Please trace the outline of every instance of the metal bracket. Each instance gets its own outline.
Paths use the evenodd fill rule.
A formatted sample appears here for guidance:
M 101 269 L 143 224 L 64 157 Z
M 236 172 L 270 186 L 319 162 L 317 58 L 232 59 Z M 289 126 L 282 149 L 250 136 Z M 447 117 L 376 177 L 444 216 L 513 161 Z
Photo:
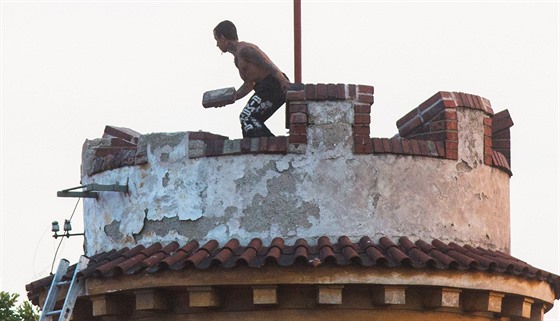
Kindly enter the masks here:
M 66 189 L 57 192 L 57 197 L 70 197 L 93 198 L 98 199 L 99 193 L 97 193 L 102 191 L 113 192 L 122 192 L 128 194 L 128 177 L 126 185 L 119 185 L 118 183 L 110 185 L 105 185 L 93 183 L 76 187 Z M 77 189 L 84 189 L 81 191 L 72 191 Z

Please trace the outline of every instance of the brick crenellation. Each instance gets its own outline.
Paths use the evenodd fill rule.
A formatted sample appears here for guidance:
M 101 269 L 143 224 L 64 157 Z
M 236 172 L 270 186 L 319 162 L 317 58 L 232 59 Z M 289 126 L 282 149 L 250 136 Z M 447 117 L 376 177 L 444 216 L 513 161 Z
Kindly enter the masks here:
M 308 137 L 307 129 L 311 126 L 308 104 L 314 101 L 351 101 L 353 108 L 352 133 L 354 154 L 392 154 L 431 157 L 452 160 L 459 160 L 459 135 L 457 111 L 459 107 L 483 111 L 484 146 L 483 159 L 485 164 L 501 169 L 511 175 L 510 128 L 514 124 L 507 110 L 494 114 L 489 99 L 467 93 L 442 91 L 438 92 L 395 122 L 399 132 L 394 138 L 371 137 L 371 108 L 374 101 L 374 87 L 366 85 L 319 83 L 317 84 L 300 84 L 287 91 L 286 112 L 286 128 L 290 131 L 287 136 L 236 139 L 203 131 L 188 132 L 189 146 L 188 158 L 193 158 L 253 154 L 274 154 L 305 153 Z M 95 147 L 96 166 L 88 171 L 89 175 L 102 171 L 124 166 L 146 164 L 145 150 L 146 146 L 140 142 L 140 134 L 130 129 L 111 126 L 107 126 L 103 136 L 106 141 L 101 146 Z

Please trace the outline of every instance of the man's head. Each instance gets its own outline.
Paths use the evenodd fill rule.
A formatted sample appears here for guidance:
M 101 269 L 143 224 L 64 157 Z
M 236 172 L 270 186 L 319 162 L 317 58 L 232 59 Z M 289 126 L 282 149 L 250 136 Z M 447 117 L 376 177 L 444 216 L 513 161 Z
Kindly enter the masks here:
M 221 22 L 214 28 L 214 36 L 217 38 L 223 36 L 225 39 L 230 40 L 238 41 L 237 31 L 235 25 L 230 21 L 226 20 Z
M 231 21 L 225 20 L 220 23 L 215 27 L 213 32 L 215 40 L 216 40 L 216 44 L 222 52 L 227 52 L 228 46 L 228 42 L 233 41 L 238 41 L 237 31 L 235 25 Z

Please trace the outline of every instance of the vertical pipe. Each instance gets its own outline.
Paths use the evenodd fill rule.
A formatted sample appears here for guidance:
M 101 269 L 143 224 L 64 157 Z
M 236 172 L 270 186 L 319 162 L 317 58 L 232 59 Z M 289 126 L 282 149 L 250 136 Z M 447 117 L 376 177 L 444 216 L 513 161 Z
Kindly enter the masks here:
M 301 0 L 294 0 L 293 7 L 294 5 L 294 59 L 295 79 L 295 83 L 302 83 L 302 70 L 301 59 L 302 61 L 301 52 Z

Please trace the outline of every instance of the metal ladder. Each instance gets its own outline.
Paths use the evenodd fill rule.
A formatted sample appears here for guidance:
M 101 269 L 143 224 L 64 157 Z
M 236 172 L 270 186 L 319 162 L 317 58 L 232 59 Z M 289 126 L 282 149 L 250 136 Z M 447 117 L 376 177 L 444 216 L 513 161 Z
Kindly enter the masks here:
M 61 259 L 48 292 L 39 321 L 56 320 L 54 317 L 59 315 L 58 321 L 69 321 L 71 318 L 77 297 L 83 288 L 83 280 L 77 277 L 78 272 L 86 268 L 89 261 L 85 256 L 81 256 L 79 261 L 77 264 L 71 280 L 65 281 L 61 281 L 62 277 L 67 273 L 69 265 L 69 261 L 65 259 Z M 54 310 L 61 287 L 69 286 L 67 292 L 62 309 L 60 310 Z

